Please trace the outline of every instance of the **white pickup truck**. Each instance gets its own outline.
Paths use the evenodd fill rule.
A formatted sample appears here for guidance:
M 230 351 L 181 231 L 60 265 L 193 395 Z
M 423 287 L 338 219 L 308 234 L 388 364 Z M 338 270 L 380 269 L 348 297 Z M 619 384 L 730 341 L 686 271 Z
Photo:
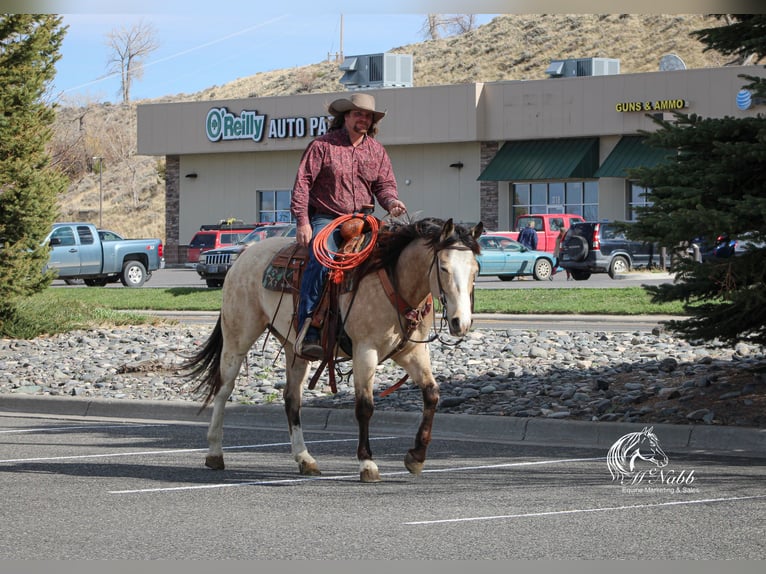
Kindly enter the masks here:
M 66 280 L 82 279 L 87 286 L 104 286 L 110 282 L 121 281 L 125 287 L 140 287 L 150 278 L 153 271 L 164 268 L 163 245 L 161 239 L 123 239 L 112 241 L 102 241 L 95 224 L 81 222 L 55 223 L 45 240 L 51 249 L 49 260 L 45 270 L 52 269 L 57 270 L 58 278 Z

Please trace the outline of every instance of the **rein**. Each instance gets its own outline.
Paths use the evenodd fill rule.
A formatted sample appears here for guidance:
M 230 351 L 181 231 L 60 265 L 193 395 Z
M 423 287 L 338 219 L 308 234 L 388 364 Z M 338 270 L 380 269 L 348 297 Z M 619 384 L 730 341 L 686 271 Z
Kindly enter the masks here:
M 437 282 L 439 289 L 439 301 L 442 307 L 442 314 L 439 329 L 434 328 L 434 333 L 425 340 L 414 340 L 410 336 L 432 309 L 433 298 L 430 292 L 420 307 L 413 309 L 400 297 L 395 282 L 395 273 L 391 273 L 394 281 L 390 283 L 388 275 L 384 270 L 379 270 L 378 275 L 389 298 L 396 309 L 400 328 L 404 335 L 399 343 L 380 363 L 391 357 L 400 351 L 408 342 L 419 343 L 430 343 L 437 339 L 443 344 L 450 346 L 456 346 L 462 341 L 463 337 L 458 338 L 454 343 L 443 339 L 441 334 L 447 321 L 446 316 L 446 298 L 441 279 L 441 270 L 438 261 L 438 254 L 440 250 L 434 249 L 434 255 L 429 270 L 429 277 L 432 270 L 436 267 Z M 402 386 L 410 376 L 406 373 L 401 379 L 380 393 L 381 398 L 391 394 Z M 471 250 L 466 246 L 458 245 L 443 248 L 443 250 Z M 403 316 L 410 320 L 406 329 L 402 322 Z M 470 300 L 473 308 L 473 292 Z
M 314 254 L 323 266 L 330 268 L 330 276 L 327 284 L 339 287 L 345 272 L 355 267 L 367 258 L 375 245 L 378 230 L 377 219 L 366 213 L 339 217 L 317 234 L 314 243 Z M 441 266 L 437 255 L 444 250 L 472 251 L 467 245 L 456 244 L 438 249 L 434 246 L 432 259 L 428 273 L 428 277 L 436 267 L 436 276 L 439 293 L 438 299 L 442 307 L 442 314 L 439 328 L 433 327 L 434 333 L 424 340 L 413 339 L 412 334 L 433 309 L 433 297 L 429 290 L 428 294 L 418 306 L 414 307 L 404 300 L 399 293 L 394 270 L 378 269 L 377 274 L 385 293 L 397 312 L 397 318 L 402 336 L 400 340 L 385 357 L 379 360 L 379 364 L 399 353 L 409 343 L 429 343 L 437 339 L 444 345 L 455 346 L 462 342 L 463 336 L 452 342 L 444 339 L 442 335 L 447 321 L 446 297 L 441 277 Z M 365 245 L 356 242 L 356 250 L 335 252 L 326 248 L 327 240 L 330 234 L 340 226 L 345 239 L 343 223 L 357 226 L 358 230 L 366 223 L 372 232 L 372 240 Z M 332 358 L 323 360 L 311 379 L 307 388 L 313 389 L 326 366 L 330 374 L 330 386 L 333 393 L 337 392 L 335 381 L 335 360 Z M 381 398 L 397 390 L 410 376 L 405 374 L 400 380 L 380 393 Z M 350 312 L 357 293 L 354 289 L 346 317 Z M 345 320 L 340 318 L 339 330 L 343 332 Z M 473 292 L 471 298 L 471 306 L 473 310 Z
M 368 258 L 376 245 L 379 228 L 378 220 L 372 214 L 373 205 L 363 207 L 362 211 L 337 217 L 317 234 L 312 245 L 313 252 L 318 262 L 329 271 L 327 284 L 322 298 L 330 297 L 331 307 L 328 311 L 328 317 L 333 318 L 333 302 L 337 304 L 346 271 L 354 269 Z M 336 364 L 335 352 L 338 345 L 336 336 L 344 331 L 345 320 L 340 318 L 340 310 L 336 307 L 338 321 L 337 328 L 330 327 L 327 332 L 329 339 L 325 353 L 325 357 L 309 382 L 308 388 L 313 389 L 326 366 L 328 370 L 331 391 L 336 394 L 337 388 L 335 376 Z M 338 251 L 328 249 L 328 240 L 338 228 L 344 241 Z M 370 231 L 370 238 L 365 245 L 364 230 Z M 356 288 L 352 295 L 349 311 L 356 296 Z

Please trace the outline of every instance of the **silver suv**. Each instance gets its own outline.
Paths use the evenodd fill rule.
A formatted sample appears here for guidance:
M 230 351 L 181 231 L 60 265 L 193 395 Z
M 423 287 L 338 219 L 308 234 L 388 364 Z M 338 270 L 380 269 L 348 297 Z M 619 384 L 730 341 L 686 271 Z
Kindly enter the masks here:
M 573 223 L 567 233 L 562 244 L 559 265 L 570 271 L 574 280 L 586 280 L 594 273 L 608 273 L 612 279 L 635 268 L 658 266 L 660 259 L 660 250 L 656 245 L 628 239 L 622 229 L 610 221 Z

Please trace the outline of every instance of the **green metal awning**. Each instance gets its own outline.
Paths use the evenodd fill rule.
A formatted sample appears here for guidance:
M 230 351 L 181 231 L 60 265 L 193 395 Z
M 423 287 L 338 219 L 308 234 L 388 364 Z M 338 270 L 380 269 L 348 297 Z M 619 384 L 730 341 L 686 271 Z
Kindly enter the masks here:
M 644 143 L 645 138 L 641 136 L 623 136 L 606 159 L 604 163 L 595 173 L 595 177 L 617 177 L 622 178 L 627 177 L 627 170 L 632 168 L 645 167 L 650 168 L 665 162 L 671 151 L 664 149 L 650 147 Z
M 599 162 L 599 138 L 578 138 L 576 139 L 557 139 L 510 141 L 505 143 L 478 178 L 481 181 L 526 181 L 577 178 L 593 178 Z

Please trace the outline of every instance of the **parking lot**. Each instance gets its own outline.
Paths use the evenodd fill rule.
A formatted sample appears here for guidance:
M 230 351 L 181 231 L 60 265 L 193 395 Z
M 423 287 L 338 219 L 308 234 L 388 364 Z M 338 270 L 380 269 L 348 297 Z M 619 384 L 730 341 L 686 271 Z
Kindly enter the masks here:
M 677 484 L 642 483 L 629 488 L 612 480 L 606 463 L 607 445 L 625 429 L 601 423 L 602 445 L 563 445 L 560 440 L 519 441 L 508 433 L 491 433 L 484 437 L 449 426 L 451 417 L 438 415 L 425 472 L 419 477 L 408 475 L 401 462 L 415 431 L 387 420 L 383 413 L 373 419 L 372 447 L 384 480 L 376 485 L 358 482 L 355 427 L 323 428 L 305 423 L 307 444 L 325 474 L 318 478 L 301 477 L 291 457 L 285 425 L 232 416 L 225 428 L 226 471 L 212 471 L 204 467 L 207 414 L 187 420 L 173 420 L 173 414 L 157 404 L 156 417 L 81 416 L 0 411 L 0 483 L 3 493 L 0 544 L 3 559 L 554 559 L 558 558 L 609 559 L 763 559 L 763 522 L 766 506 L 764 458 L 728 449 L 729 454 L 675 446 L 670 429 L 656 429 L 669 458 L 665 476 L 685 477 Z
M 636 271 L 612 279 L 606 274 L 595 274 L 585 281 L 567 281 L 565 272 L 559 272 L 552 281 L 537 281 L 531 278 L 517 279 L 510 281 L 502 281 L 495 276 L 479 277 L 476 281 L 476 288 L 483 289 L 570 288 L 605 288 L 638 287 L 644 284 L 655 285 L 667 282 L 672 282 L 673 278 L 670 274 L 662 272 Z M 206 288 L 205 280 L 201 279 L 194 269 L 182 267 L 171 267 L 154 272 L 150 280 L 145 283 L 146 288 L 192 287 L 201 288 Z M 69 287 L 61 280 L 55 280 L 52 285 L 56 287 Z M 120 282 L 107 284 L 111 288 L 123 288 Z M 85 288 L 82 284 L 75 288 Z

